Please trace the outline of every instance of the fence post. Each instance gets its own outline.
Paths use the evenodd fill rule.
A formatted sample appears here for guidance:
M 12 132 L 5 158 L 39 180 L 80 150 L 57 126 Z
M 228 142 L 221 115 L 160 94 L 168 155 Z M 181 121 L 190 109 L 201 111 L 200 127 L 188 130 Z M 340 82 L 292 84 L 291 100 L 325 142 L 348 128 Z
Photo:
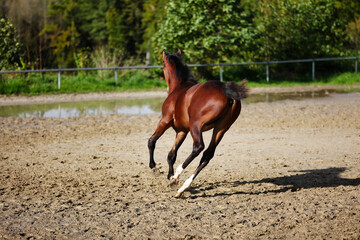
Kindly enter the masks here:
M 315 59 L 313 59 L 312 62 L 312 79 L 314 82 L 315 78 Z
M 269 81 L 269 62 L 267 62 L 266 67 L 266 79 L 268 83 Z
M 119 84 L 118 83 L 118 71 L 119 70 L 115 69 L 115 85 Z
M 358 71 L 358 57 L 356 57 L 355 62 L 355 73 L 359 72 Z
M 220 81 L 223 82 L 223 69 L 221 65 L 220 66 Z
M 62 88 L 61 87 L 61 72 L 59 69 L 58 74 L 58 89 Z

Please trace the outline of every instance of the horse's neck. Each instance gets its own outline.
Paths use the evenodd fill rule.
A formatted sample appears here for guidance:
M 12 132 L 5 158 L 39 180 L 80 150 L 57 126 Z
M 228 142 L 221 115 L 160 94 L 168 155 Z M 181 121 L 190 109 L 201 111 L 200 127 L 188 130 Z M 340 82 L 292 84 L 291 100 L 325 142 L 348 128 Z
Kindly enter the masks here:
M 189 81 L 185 81 L 187 82 L 179 83 L 177 86 L 170 90 L 169 88 L 168 95 L 169 95 L 174 91 L 178 91 L 183 92 L 181 91 L 186 90 L 192 87 L 197 84 L 197 83 Z
M 181 85 L 181 83 L 178 79 L 177 77 L 173 77 L 170 81 L 170 84 L 168 92 L 169 94 L 173 92 L 175 89 Z

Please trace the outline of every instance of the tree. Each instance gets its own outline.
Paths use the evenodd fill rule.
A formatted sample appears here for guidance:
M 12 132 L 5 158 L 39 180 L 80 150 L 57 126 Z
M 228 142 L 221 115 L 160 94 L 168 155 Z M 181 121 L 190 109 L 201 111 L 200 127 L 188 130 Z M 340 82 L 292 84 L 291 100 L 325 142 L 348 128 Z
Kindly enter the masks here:
M 175 51 L 179 48 L 185 50 L 185 56 L 190 59 L 192 63 L 200 62 L 203 63 L 226 62 L 230 59 L 235 56 L 239 59 L 243 58 L 248 42 L 252 37 L 251 25 L 248 20 L 248 17 L 240 0 L 231 0 L 227 1 L 221 0 L 214 0 L 210 1 L 204 0 L 180 1 L 172 0 L 167 3 L 165 16 L 152 40 L 155 44 L 155 50 L 159 56 L 163 48 L 170 52 Z
M 50 45 L 59 65 L 64 66 L 75 65 L 77 56 L 81 56 L 84 51 L 88 55 L 94 52 L 101 52 L 105 51 L 111 54 L 115 53 L 127 58 L 135 57 L 139 58 L 140 47 L 142 42 L 143 29 L 141 23 L 143 1 L 118 0 L 120 1 L 110 0 L 51 0 L 49 7 L 49 13 L 50 21 L 45 27 L 43 32 L 48 34 L 50 41 Z
M 19 35 L 19 39 L 23 45 L 26 52 L 24 56 L 24 61 L 26 60 L 28 67 L 35 68 L 42 68 L 45 61 L 47 61 L 47 52 L 46 45 L 47 35 L 39 35 L 43 28 L 46 23 L 47 17 L 47 7 L 50 0 L 2 0 L 2 6 L 0 5 L 5 14 L 11 21 L 14 25 Z
M 20 67 L 24 67 L 23 61 L 21 57 L 22 47 L 18 40 L 18 36 L 15 29 L 8 19 L 0 18 L 0 70 L 6 70 L 17 69 Z
M 131 59 L 132 64 L 153 60 L 152 64 L 160 63 L 161 52 L 164 48 L 168 51 L 176 51 L 181 47 L 188 62 L 199 63 L 276 60 L 330 56 L 353 55 L 360 54 L 360 0 L 195 0 L 184 1 L 174 0 L 141 0 L 137 1 L 125 0 L 1 0 L 0 5 L 0 17 L 5 17 L 11 21 L 19 35 L 18 42 L 24 46 L 21 57 L 29 68 L 71 67 L 78 66 L 77 62 L 83 62 L 83 66 L 90 66 L 90 56 L 96 57 L 94 52 L 105 52 L 117 58 L 115 62 L 119 63 L 120 59 Z M 89 59 L 84 63 L 85 58 Z
M 107 25 L 109 33 L 109 44 L 114 48 L 118 49 L 123 52 L 126 57 L 139 57 L 140 51 L 140 47 L 143 42 L 142 36 L 143 36 L 142 16 L 143 10 L 143 1 L 121 0 L 123 1 L 117 1 L 114 6 L 109 9 L 106 15 Z
M 356 0 L 340 0 L 342 1 L 337 1 L 336 0 L 335 5 L 338 11 L 338 14 L 339 18 L 344 19 L 344 20 L 347 24 L 346 29 L 346 33 L 349 40 L 350 46 L 346 46 L 344 50 L 350 50 L 350 54 L 353 53 L 357 55 L 360 54 L 360 1 Z
M 348 24 L 346 31 L 347 34 L 351 43 L 354 45 L 354 49 L 356 54 L 360 54 L 360 17 L 349 23 Z
M 257 29 L 255 38 L 257 46 L 258 59 L 273 60 L 278 60 L 333 56 L 337 56 L 341 54 L 343 45 L 344 33 L 344 22 L 337 17 L 334 0 L 305 0 L 301 1 L 295 0 L 290 0 L 286 1 L 280 0 L 261 0 L 259 6 L 259 11 L 256 20 Z
M 78 4 L 75 0 L 70 0 L 54 1 L 50 1 L 48 14 L 52 21 L 50 23 L 46 24 L 41 34 L 48 34 L 50 41 L 49 46 L 55 56 L 58 67 L 65 67 L 74 65 L 74 57 L 76 53 L 79 42 L 79 34 L 77 31 L 75 19 L 75 14 L 77 10 Z
M 109 32 L 107 26 L 107 16 L 109 9 L 113 7 L 115 3 L 115 0 L 76 0 L 78 5 L 74 14 L 75 21 L 78 31 L 80 35 L 81 42 L 80 44 L 82 48 L 87 47 L 94 48 L 102 46 L 108 44 Z
M 144 2 L 143 8 L 144 8 L 142 19 L 142 25 L 144 30 L 143 37 L 143 42 L 141 46 L 141 51 L 146 53 L 146 65 L 150 64 L 150 61 L 156 59 L 156 55 L 154 59 L 151 56 L 151 50 L 157 46 L 151 41 L 152 37 L 156 32 L 166 12 L 165 9 L 167 2 L 166 0 L 148 0 Z

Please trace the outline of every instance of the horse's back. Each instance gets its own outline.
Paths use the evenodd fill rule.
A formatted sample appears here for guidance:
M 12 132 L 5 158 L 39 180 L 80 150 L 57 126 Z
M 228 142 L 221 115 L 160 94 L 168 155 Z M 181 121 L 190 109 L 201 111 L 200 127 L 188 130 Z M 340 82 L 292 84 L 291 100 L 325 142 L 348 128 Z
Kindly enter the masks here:
M 192 124 L 198 124 L 202 126 L 206 126 L 206 129 L 210 129 L 213 124 L 218 120 L 224 117 L 232 108 L 231 104 L 233 101 L 228 98 L 223 90 L 224 83 L 217 81 L 208 81 L 196 84 L 173 94 L 174 100 L 176 95 L 174 114 L 174 126 L 176 130 L 186 131 L 190 129 Z M 241 104 L 239 103 L 235 105 Z
M 229 100 L 223 91 L 223 83 L 216 81 L 208 81 L 194 86 L 193 89 L 189 89 L 188 93 L 191 99 L 189 102 L 188 113 L 190 121 L 199 121 L 199 124 L 204 125 L 209 124 L 215 121 L 225 114 L 230 108 L 229 104 Z

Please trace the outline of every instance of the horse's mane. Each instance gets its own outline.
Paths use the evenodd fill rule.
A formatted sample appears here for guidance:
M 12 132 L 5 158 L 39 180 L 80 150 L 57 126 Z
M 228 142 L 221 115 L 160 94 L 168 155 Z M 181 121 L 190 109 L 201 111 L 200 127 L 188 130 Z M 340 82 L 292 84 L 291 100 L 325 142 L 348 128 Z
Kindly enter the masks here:
M 173 62 L 173 63 L 175 66 L 176 74 L 181 83 L 189 81 L 194 83 L 198 83 L 198 82 L 195 78 L 190 72 L 189 68 L 184 64 L 181 56 L 179 53 L 175 53 L 173 54 L 168 54 L 167 57 L 168 62 Z

